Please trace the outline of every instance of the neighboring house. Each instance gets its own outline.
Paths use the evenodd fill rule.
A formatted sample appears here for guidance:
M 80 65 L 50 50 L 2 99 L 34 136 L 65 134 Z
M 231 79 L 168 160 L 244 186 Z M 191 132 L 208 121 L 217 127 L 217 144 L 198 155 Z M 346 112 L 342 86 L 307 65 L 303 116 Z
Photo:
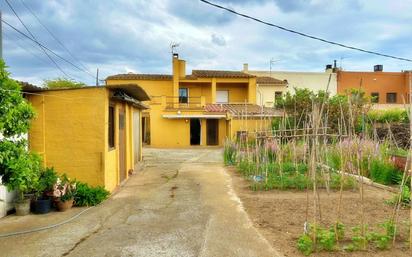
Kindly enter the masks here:
M 196 145 L 215 145 L 222 146 L 226 137 L 234 138 L 242 131 L 254 131 L 267 129 L 270 123 L 262 120 L 277 115 L 276 111 L 271 108 L 262 108 L 256 105 L 256 76 L 237 71 L 205 70 L 193 70 L 191 75 L 186 75 L 186 64 L 184 60 L 180 60 L 177 54 L 174 54 L 172 59 L 173 75 L 155 74 L 120 74 L 107 77 L 106 84 L 138 83 L 151 97 L 150 110 L 144 113 L 144 141 L 155 147 L 186 147 Z
M 383 72 L 383 65 L 375 65 L 373 72 L 338 71 L 338 94 L 344 94 L 352 89 L 362 89 L 366 95 L 372 97 L 372 102 L 377 104 L 376 108 L 397 107 L 403 107 L 403 104 L 409 102 L 409 80 L 410 72 L 406 71 L 398 72 Z
M 287 90 L 288 88 L 288 81 L 286 80 L 279 80 L 272 77 L 258 77 L 256 78 L 257 90 L 257 104 L 261 106 L 270 107 L 274 107 L 274 105 L 279 97 L 282 97 Z
M 325 72 L 311 72 L 289 71 L 265 71 L 249 70 L 248 64 L 244 64 L 243 68 L 243 72 L 257 76 L 259 81 L 259 77 L 268 77 L 276 79 L 279 83 L 272 85 L 259 86 L 259 89 L 262 90 L 262 97 L 265 101 L 257 102 L 258 104 L 267 106 L 278 96 L 282 95 L 288 91 L 294 94 L 294 88 L 307 88 L 316 92 L 320 90 L 328 91 L 331 95 L 337 94 L 337 76 L 334 71 L 338 70 L 336 67 L 332 69 L 331 65 L 326 66 Z M 267 98 L 269 103 L 265 104 Z M 288 83 L 281 83 L 282 81 Z
M 141 110 L 148 108 L 140 101 L 146 101 L 150 99 L 144 90 L 134 84 L 94 87 L 87 87 L 68 89 L 48 89 L 29 87 L 23 88 L 27 98 L 36 110 L 37 116 L 32 122 L 29 134 L 29 149 L 42 155 L 45 166 L 54 167 L 58 173 L 66 173 L 69 177 L 95 186 L 100 185 L 111 191 L 128 178 L 129 172 L 133 170 L 141 159 Z

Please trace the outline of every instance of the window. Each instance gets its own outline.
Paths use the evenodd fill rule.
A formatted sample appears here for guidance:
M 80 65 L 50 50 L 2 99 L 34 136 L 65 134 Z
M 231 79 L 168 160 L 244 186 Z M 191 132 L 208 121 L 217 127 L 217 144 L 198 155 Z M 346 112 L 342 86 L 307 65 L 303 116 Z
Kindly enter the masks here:
M 219 103 L 228 103 L 229 101 L 229 92 L 226 90 L 218 90 L 220 91 L 216 91 L 216 102 Z
M 389 103 L 396 103 L 397 101 L 397 93 L 387 93 L 386 96 L 386 102 Z
M 282 98 L 282 92 L 280 91 L 276 91 L 275 94 L 275 102 L 281 98 Z
M 374 103 L 378 103 L 379 101 L 379 93 L 377 92 L 372 92 L 371 95 L 371 102 Z
M 179 103 L 188 103 L 188 89 L 186 88 L 180 88 L 179 91 Z
M 108 121 L 108 140 L 109 148 L 114 148 L 115 146 L 114 133 L 115 135 L 115 123 L 114 125 L 115 110 L 114 106 L 109 105 L 109 111 L 108 116 L 109 114 Z

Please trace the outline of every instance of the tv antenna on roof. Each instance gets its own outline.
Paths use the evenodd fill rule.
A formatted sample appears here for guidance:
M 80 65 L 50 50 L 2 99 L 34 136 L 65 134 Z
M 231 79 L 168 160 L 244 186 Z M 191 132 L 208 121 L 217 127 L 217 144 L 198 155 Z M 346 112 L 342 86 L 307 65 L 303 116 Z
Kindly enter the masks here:
M 171 52 L 173 55 L 175 52 L 175 50 L 178 46 L 179 48 L 180 43 L 175 42 L 171 42 L 170 44 Z
M 272 66 L 273 66 L 275 62 L 281 61 L 281 59 L 274 60 L 276 59 L 272 58 L 271 58 L 269 63 L 270 65 L 270 75 L 268 76 L 271 76 L 272 70 Z

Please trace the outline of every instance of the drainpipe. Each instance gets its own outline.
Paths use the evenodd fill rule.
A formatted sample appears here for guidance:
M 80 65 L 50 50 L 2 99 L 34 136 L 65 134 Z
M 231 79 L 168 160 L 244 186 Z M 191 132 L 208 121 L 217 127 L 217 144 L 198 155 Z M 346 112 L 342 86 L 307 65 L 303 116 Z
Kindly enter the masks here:
M 45 128 L 46 130 L 45 121 L 45 115 L 46 117 L 45 108 L 45 98 L 43 94 L 42 96 L 42 112 L 43 116 L 42 121 L 43 141 L 43 156 L 44 166 L 47 167 L 46 147 L 46 133 Z

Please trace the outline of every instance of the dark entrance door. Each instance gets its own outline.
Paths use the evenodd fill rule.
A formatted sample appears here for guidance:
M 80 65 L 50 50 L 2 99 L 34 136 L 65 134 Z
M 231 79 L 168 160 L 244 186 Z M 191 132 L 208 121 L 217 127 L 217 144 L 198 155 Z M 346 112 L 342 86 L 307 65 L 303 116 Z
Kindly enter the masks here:
M 207 145 L 218 145 L 218 120 L 216 119 L 207 119 L 206 125 L 207 129 Z
M 190 144 L 193 145 L 200 145 L 201 135 L 201 124 L 200 119 L 190 119 Z
M 126 141 L 125 120 L 125 111 L 124 106 L 120 106 L 119 109 L 119 138 L 119 176 L 120 182 L 124 181 L 126 178 Z

